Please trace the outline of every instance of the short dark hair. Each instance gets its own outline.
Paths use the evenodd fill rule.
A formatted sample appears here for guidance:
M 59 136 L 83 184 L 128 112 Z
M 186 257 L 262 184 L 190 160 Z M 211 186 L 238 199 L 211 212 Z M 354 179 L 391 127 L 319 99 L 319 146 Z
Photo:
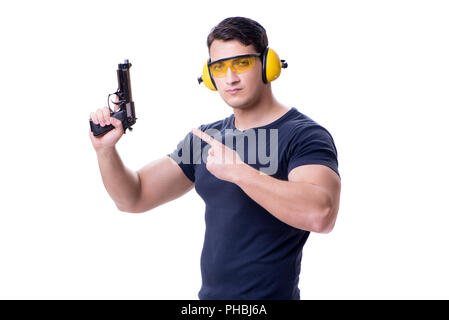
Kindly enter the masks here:
M 243 17 L 229 17 L 222 21 L 211 30 L 207 38 L 207 45 L 210 52 L 210 46 L 215 39 L 227 41 L 232 40 L 239 40 L 244 46 L 253 45 L 258 53 L 262 53 L 264 49 L 268 46 L 268 40 L 265 28 L 257 22 L 251 19 Z

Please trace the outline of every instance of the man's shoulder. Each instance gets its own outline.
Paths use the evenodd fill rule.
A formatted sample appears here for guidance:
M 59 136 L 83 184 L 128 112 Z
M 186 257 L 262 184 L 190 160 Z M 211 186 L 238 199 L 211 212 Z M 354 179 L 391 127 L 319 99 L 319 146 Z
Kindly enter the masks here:
M 298 111 L 295 107 L 292 115 L 283 125 L 285 134 L 292 138 L 301 139 L 306 139 L 312 136 L 329 136 L 332 140 L 332 136 L 328 130 L 322 125 L 307 115 Z
M 318 123 L 311 118 L 305 114 L 298 111 L 294 106 L 290 111 L 290 116 L 285 119 L 280 125 L 279 128 L 283 128 L 285 132 L 297 132 L 298 130 L 302 130 L 316 126 L 320 126 Z

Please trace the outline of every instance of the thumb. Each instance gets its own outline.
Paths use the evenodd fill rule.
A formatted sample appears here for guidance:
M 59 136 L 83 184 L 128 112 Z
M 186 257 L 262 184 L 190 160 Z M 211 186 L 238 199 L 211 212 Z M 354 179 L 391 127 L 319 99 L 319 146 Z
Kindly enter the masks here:
M 110 120 L 111 124 L 116 128 L 118 128 L 122 126 L 122 122 L 119 120 L 113 117 L 111 117 Z

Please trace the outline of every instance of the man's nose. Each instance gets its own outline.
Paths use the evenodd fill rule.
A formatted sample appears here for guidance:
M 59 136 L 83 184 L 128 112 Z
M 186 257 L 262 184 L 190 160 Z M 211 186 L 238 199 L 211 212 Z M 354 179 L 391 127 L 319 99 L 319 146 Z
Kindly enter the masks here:
M 226 75 L 226 84 L 229 85 L 234 83 L 240 81 L 240 80 L 236 73 L 235 74 L 229 66 Z

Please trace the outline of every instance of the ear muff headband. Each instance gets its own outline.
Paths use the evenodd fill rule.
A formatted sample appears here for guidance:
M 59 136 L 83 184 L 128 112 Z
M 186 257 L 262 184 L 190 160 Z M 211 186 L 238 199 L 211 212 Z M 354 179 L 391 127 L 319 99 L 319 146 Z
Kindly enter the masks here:
M 287 68 L 288 64 L 284 60 L 280 60 L 278 55 L 275 51 L 268 47 L 264 51 L 261 57 L 262 59 L 262 79 L 264 83 L 268 83 L 275 80 L 280 76 L 282 68 Z M 206 87 L 213 91 L 217 91 L 217 89 L 209 68 L 210 59 L 203 65 L 203 71 L 202 75 L 198 80 L 199 83 L 204 82 Z

